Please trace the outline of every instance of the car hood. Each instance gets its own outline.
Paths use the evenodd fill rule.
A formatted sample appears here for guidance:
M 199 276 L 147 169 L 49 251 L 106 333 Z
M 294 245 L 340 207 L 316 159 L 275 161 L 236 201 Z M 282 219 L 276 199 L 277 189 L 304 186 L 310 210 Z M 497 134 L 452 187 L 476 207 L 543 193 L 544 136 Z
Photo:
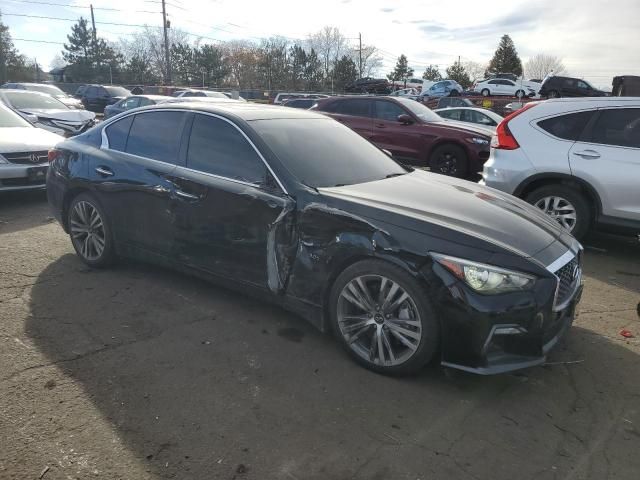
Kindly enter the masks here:
M 71 106 L 77 107 L 82 105 L 81 101 L 79 99 L 72 97 L 66 96 L 62 96 L 60 97 L 56 97 L 56 99 L 66 105 Z
M 32 151 L 48 150 L 54 147 L 58 143 L 65 139 L 61 136 L 39 128 L 31 127 L 13 127 L 11 128 L 0 128 L 0 153 L 10 153 Z
M 95 119 L 95 113 L 84 110 L 54 109 L 20 109 L 21 112 L 35 115 L 39 117 L 47 118 L 65 122 L 82 123 Z
M 488 242 L 525 257 L 533 257 L 561 237 L 564 232 L 558 224 L 534 207 L 512 196 L 484 186 L 450 177 L 415 170 L 411 173 L 388 179 L 347 186 L 318 189 L 321 194 L 341 200 L 355 203 L 368 207 L 366 216 L 401 226 L 408 225 L 400 217 L 407 217 L 454 230 Z M 399 216 L 395 221 L 389 213 Z
M 471 134 L 478 134 L 483 135 L 490 138 L 494 133 L 491 129 L 478 125 L 471 124 L 463 122 L 458 122 L 450 120 L 444 120 L 440 122 L 432 122 L 426 123 L 426 125 L 438 127 L 449 130 L 457 132 L 461 131 L 465 131 Z

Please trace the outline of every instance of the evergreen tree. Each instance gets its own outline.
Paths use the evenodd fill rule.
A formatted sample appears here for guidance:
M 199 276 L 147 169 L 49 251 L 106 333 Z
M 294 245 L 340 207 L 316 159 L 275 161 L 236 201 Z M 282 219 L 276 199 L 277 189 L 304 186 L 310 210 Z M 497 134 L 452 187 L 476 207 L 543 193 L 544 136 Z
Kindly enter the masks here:
M 313 47 L 307 56 L 307 63 L 304 72 L 304 77 L 308 90 L 316 90 L 320 88 L 323 80 L 323 65 L 314 48 Z
M 67 35 L 68 43 L 64 43 L 63 59 L 69 64 L 82 64 L 87 65 L 91 63 L 90 61 L 93 37 L 92 34 L 92 30 L 88 28 L 88 21 L 81 16 L 77 23 L 71 27 L 72 35 Z
M 206 44 L 195 50 L 195 54 L 194 61 L 198 68 L 205 73 L 205 81 L 209 88 L 212 84 L 219 87 L 219 85 L 229 73 L 229 69 L 224 60 L 222 50 L 212 45 Z
M 468 73 L 460 62 L 456 62 L 449 67 L 448 67 L 446 71 L 448 79 L 454 80 L 460 84 L 463 88 L 468 89 L 472 83 Z
M 171 45 L 170 51 L 172 70 L 176 80 L 178 80 L 185 85 L 190 85 L 192 80 L 200 77 L 199 70 L 196 66 L 194 59 L 194 49 L 187 43 L 175 43 Z
M 8 27 L 2 23 L 0 13 L 0 84 L 9 80 L 16 81 L 33 81 L 35 74 L 35 66 L 29 65 L 25 56 L 20 54 L 14 47 Z
M 293 90 L 304 89 L 304 73 L 308 63 L 307 54 L 301 46 L 297 45 L 293 45 L 289 51 L 289 57 L 290 61 L 289 68 L 291 79 L 291 86 Z
M 408 79 L 414 75 L 414 70 L 408 66 L 408 61 L 407 57 L 403 54 L 401 54 L 397 61 L 394 71 L 390 73 L 387 77 L 390 81 L 404 81 L 405 88 Z
M 335 63 L 333 74 L 334 76 L 334 88 L 338 91 L 343 91 L 345 86 L 346 85 L 354 81 L 358 78 L 358 70 L 353 60 L 345 54 L 342 58 Z
M 442 77 L 437 67 L 438 66 L 430 65 L 425 69 L 425 71 L 422 76 L 423 79 L 433 81 L 438 81 L 442 80 Z
M 523 72 L 523 68 L 521 60 L 518 55 L 514 43 L 509 35 L 503 35 L 501 39 L 498 47 L 488 67 L 488 71 L 484 74 L 488 77 L 490 73 L 512 73 L 518 76 L 521 76 Z

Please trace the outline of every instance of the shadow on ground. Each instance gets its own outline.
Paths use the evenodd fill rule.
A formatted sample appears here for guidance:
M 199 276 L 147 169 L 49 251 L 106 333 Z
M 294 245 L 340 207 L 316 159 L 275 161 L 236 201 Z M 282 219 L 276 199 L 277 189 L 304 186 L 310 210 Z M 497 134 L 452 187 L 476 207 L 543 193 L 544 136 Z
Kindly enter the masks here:
M 52 220 L 51 215 L 47 201 L 46 191 L 42 190 L 37 191 L 15 192 L 0 192 L 0 234 L 5 234 L 15 232 L 32 228 Z M 34 214 L 34 208 L 37 213 Z
M 142 265 L 124 264 L 102 272 L 85 269 L 73 255 L 64 255 L 41 273 L 57 281 L 33 285 L 26 333 L 46 357 L 81 387 L 126 446 L 154 478 L 256 478 L 326 479 L 483 478 L 502 479 L 613 478 L 638 480 L 640 437 L 640 358 L 624 344 L 612 342 L 576 326 L 565 344 L 549 360 L 558 364 L 513 375 L 478 377 L 433 367 L 415 378 L 397 379 L 376 375 L 353 364 L 332 339 L 317 332 L 297 317 L 271 306 L 181 275 Z M 95 433 L 90 422 L 74 435 L 85 435 L 88 446 Z

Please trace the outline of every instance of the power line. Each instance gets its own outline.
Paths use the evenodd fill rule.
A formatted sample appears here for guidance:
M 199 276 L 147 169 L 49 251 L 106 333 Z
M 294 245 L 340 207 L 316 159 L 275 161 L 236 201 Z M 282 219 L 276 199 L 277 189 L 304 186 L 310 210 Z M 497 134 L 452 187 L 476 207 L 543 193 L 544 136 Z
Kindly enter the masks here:
M 15 3 L 21 3 L 41 5 L 55 6 L 59 6 L 76 9 L 86 9 L 90 8 L 90 5 L 74 5 L 57 3 L 40 1 L 32 0 L 8 0 Z M 126 9 L 126 10 L 114 8 L 104 7 L 94 7 L 94 10 L 110 11 L 121 12 L 125 12 L 148 13 L 153 14 L 160 13 L 159 11 L 139 10 L 132 10 Z
M 41 40 L 30 39 L 16 38 L 12 38 L 13 41 L 18 41 L 31 42 L 40 43 L 53 44 L 64 45 L 64 43 L 60 42 L 47 41 Z

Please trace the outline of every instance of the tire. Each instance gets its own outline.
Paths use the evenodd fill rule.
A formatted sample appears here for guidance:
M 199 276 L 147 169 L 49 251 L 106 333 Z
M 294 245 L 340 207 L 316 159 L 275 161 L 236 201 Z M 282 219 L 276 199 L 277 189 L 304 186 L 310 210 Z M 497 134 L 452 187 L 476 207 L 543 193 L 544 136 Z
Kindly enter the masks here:
M 84 263 L 93 268 L 101 268 L 109 265 L 115 260 L 115 249 L 108 220 L 102 208 L 93 195 L 86 193 L 81 193 L 72 200 L 69 206 L 67 214 L 67 223 L 72 244 L 77 254 Z
M 486 97 L 490 96 L 490 92 L 489 89 L 485 89 L 487 88 L 483 89 L 482 88 L 481 95 L 485 97 Z
M 560 94 L 557 90 L 550 90 L 547 96 L 549 98 L 560 98 L 561 95 Z
M 525 92 L 522 90 L 517 90 L 515 94 L 516 98 L 521 99 L 525 97 Z
M 348 267 L 338 276 L 331 290 L 329 312 L 335 334 L 342 346 L 356 362 L 368 369 L 387 375 L 407 375 L 416 373 L 432 360 L 439 344 L 439 324 L 425 290 L 405 270 L 384 261 L 371 259 L 358 262 Z M 366 295 L 362 288 L 368 289 Z
M 460 93 L 456 90 L 455 89 L 451 91 L 449 95 L 451 97 L 456 97 L 460 95 Z
M 436 147 L 432 152 L 429 161 L 429 165 L 432 172 L 461 178 L 466 178 L 469 168 L 469 164 L 466 152 L 462 147 L 454 144 L 446 144 Z
M 593 213 L 591 205 L 587 198 L 578 190 L 565 185 L 557 184 L 543 186 L 533 191 L 526 196 L 526 201 L 549 214 L 555 219 L 577 239 L 582 239 L 589 230 Z M 570 211 L 573 211 L 574 221 L 570 221 L 571 216 Z

